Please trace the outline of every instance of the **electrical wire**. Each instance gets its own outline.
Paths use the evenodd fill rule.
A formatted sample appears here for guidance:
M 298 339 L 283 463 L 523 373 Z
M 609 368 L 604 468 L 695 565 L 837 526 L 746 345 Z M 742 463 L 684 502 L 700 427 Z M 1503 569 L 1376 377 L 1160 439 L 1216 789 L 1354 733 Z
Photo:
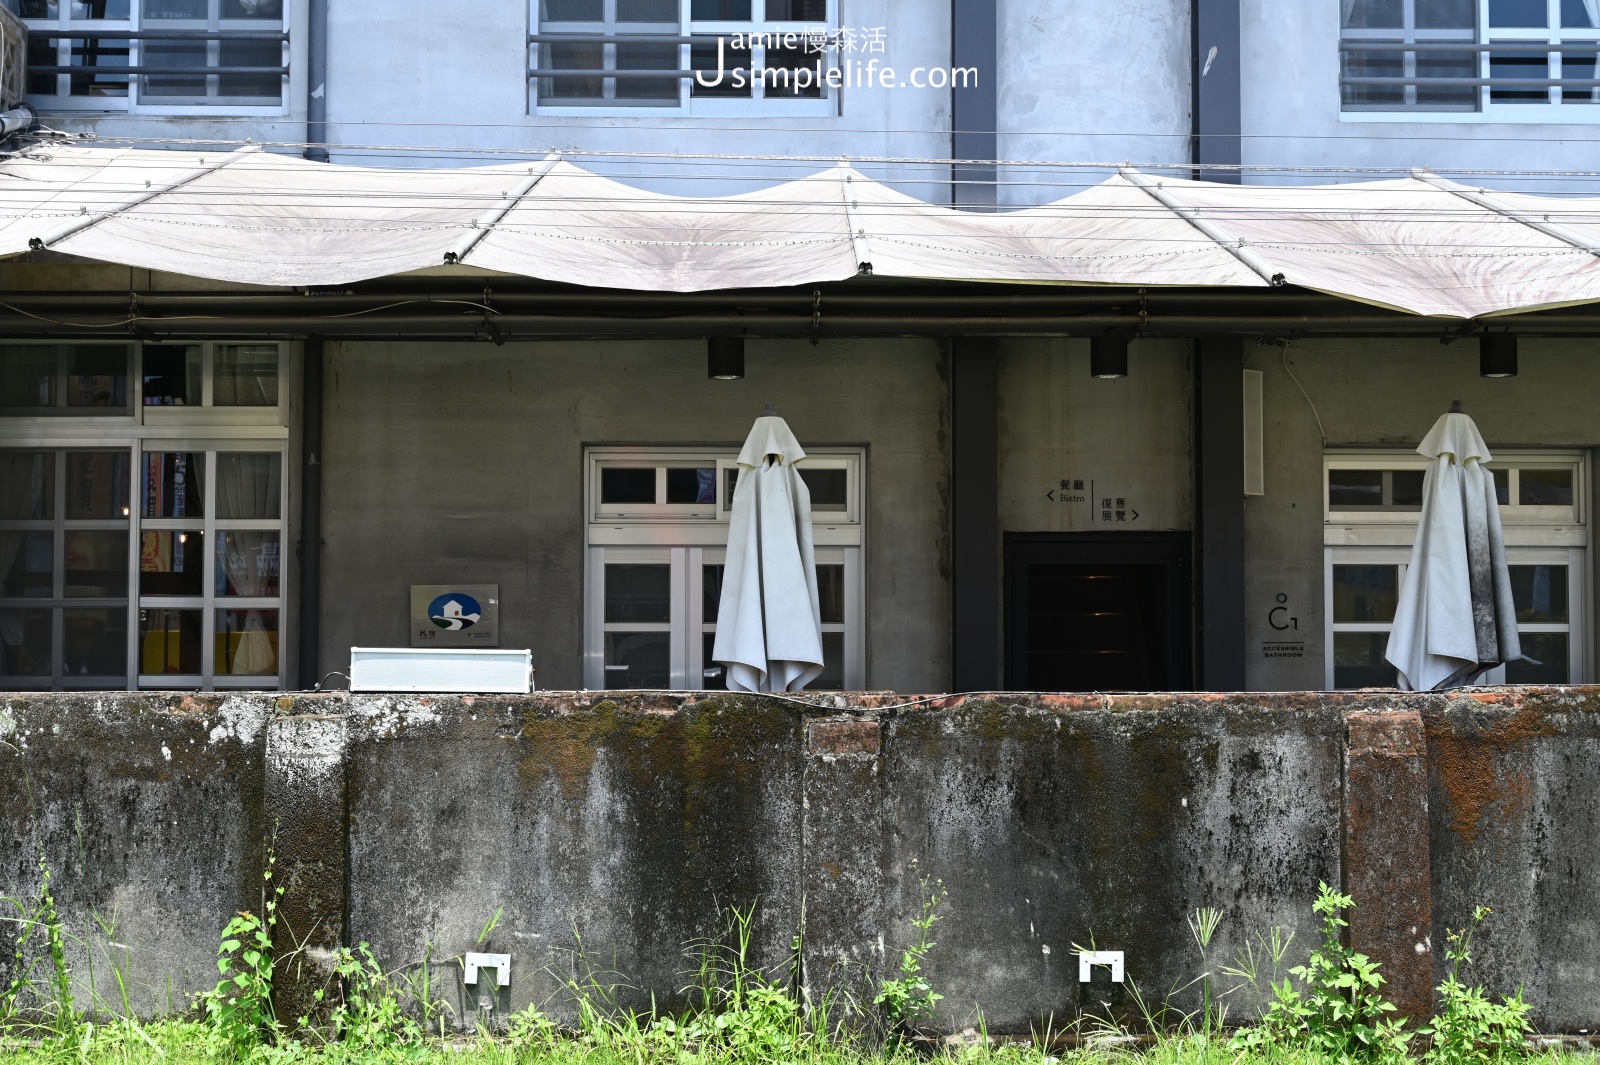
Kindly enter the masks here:
M 1282 354 L 1282 363 L 1285 370 L 1304 396 L 1313 414 L 1324 449 L 1327 445 L 1327 435 L 1314 402 L 1298 377 L 1294 372 L 1289 361 L 1289 349 L 1294 341 L 1290 340 L 1281 340 Z
M 481 156 L 497 156 L 513 158 L 545 157 L 554 151 L 566 158 L 622 160 L 669 160 L 680 163 L 725 164 L 835 165 L 842 162 L 855 166 L 995 167 L 1113 171 L 1126 165 L 1142 170 L 1254 174 L 1310 174 L 1408 176 L 1415 165 L 1372 166 L 1238 163 L 1231 164 L 1178 161 L 1049 160 L 1001 158 L 806 154 L 624 151 L 555 146 L 527 148 L 351 143 L 259 140 L 254 139 L 150 138 L 95 134 L 83 139 L 105 144 L 207 147 L 256 145 L 265 148 L 302 149 L 318 146 L 332 152 L 394 155 L 399 158 L 457 158 Z M 1600 179 L 1600 169 L 1516 169 L 1473 167 L 1431 167 L 1431 173 L 1492 177 L 1570 179 Z M 996 182 L 980 179 L 970 183 L 988 186 Z

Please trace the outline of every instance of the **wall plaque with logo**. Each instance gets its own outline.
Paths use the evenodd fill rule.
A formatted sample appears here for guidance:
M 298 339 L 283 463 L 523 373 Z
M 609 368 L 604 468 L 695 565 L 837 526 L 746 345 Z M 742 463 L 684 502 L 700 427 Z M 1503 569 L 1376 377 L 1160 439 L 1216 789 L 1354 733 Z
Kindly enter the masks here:
M 463 585 L 411 585 L 411 622 L 410 645 L 414 647 L 497 647 L 499 642 L 498 619 L 498 585 L 467 584 Z

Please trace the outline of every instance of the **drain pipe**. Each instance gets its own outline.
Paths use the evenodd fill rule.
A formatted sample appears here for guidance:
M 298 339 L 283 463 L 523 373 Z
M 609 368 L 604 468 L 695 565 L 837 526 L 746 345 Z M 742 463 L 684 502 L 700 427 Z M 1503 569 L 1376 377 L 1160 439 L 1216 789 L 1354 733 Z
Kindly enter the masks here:
M 304 158 L 325 162 L 330 158 L 326 147 L 327 99 L 326 93 L 328 0 L 309 0 L 307 39 L 307 52 L 306 147 L 303 153 Z
M 320 555 L 322 544 L 322 461 L 324 366 L 324 342 L 322 337 L 312 335 L 305 338 L 302 373 L 301 505 L 299 551 L 300 573 L 299 634 L 299 691 L 313 690 L 319 684 L 320 602 Z

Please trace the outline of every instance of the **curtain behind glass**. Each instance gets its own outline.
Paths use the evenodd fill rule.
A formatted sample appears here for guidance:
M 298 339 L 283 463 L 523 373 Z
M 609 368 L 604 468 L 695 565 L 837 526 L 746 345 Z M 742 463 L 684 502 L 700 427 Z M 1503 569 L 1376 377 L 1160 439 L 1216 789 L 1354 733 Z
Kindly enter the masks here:
M 0 451 L 0 519 L 53 518 L 51 493 L 52 455 L 43 452 Z M 21 647 L 25 638 L 21 611 L 0 611 L 0 673 L 9 672 L 11 653 L 6 649 Z M 28 534 L 22 530 L 0 530 L 0 582 L 9 574 Z M 0 584 L 0 597 L 15 593 Z
M 270 452 L 220 453 L 216 456 L 217 518 L 222 519 L 276 519 L 280 517 L 281 475 L 281 455 Z
M 221 534 L 218 560 L 227 583 L 218 592 L 229 596 L 252 597 L 277 595 L 276 570 L 279 533 L 275 531 L 229 531 Z

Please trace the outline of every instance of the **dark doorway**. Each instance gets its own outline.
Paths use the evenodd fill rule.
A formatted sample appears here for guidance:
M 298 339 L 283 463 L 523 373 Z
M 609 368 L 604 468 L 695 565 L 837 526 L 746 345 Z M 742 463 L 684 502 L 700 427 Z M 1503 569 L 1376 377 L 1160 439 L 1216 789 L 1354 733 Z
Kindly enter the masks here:
M 1013 534 L 1006 534 L 1006 688 L 1021 691 L 1148 691 L 1183 690 L 1191 687 L 1190 535 L 1186 533 L 1098 534 Z

